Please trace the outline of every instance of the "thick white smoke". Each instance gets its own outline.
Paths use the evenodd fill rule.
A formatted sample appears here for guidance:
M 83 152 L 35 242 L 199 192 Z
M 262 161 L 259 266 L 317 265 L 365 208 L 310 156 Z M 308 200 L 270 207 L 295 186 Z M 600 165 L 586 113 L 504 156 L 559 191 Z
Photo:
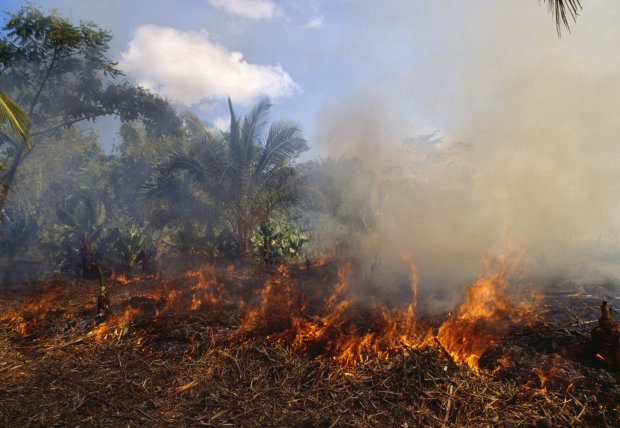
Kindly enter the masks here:
M 400 18 L 388 11 L 376 13 L 366 25 L 374 31 L 388 31 L 405 46 L 408 40 L 426 41 L 427 46 L 413 45 L 409 47 L 417 59 L 394 80 L 375 83 L 347 100 L 327 105 L 319 117 L 319 142 L 322 153 L 335 158 L 357 156 L 377 174 L 382 202 L 380 223 L 366 236 L 370 253 L 393 259 L 401 252 L 411 251 L 426 284 L 461 284 L 478 273 L 482 256 L 503 242 L 505 228 L 511 231 L 512 239 L 525 249 L 529 276 L 543 280 L 559 278 L 575 281 L 596 281 L 620 279 L 620 120 L 620 58 L 616 52 L 620 37 L 620 30 L 611 17 L 620 17 L 620 8 L 609 2 L 590 2 L 571 33 L 558 40 L 552 17 L 527 2 L 467 2 L 439 1 L 413 4 Z M 429 125 L 440 133 L 403 144 L 406 138 L 426 133 Z

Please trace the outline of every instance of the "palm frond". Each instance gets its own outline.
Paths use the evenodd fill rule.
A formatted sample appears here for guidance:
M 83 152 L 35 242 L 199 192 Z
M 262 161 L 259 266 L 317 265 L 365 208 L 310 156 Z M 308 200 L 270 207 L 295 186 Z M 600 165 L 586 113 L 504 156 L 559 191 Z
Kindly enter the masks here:
M 11 129 L 19 135 L 24 141 L 27 147 L 29 148 L 29 136 L 28 131 L 30 124 L 30 117 L 6 95 L 2 92 L 0 92 L 0 121 L 4 124 L 8 124 Z
M 185 137 L 190 141 L 200 141 L 207 132 L 208 132 L 204 124 L 199 117 L 192 113 L 188 112 L 183 114 L 182 118 Z
M 573 22 L 575 22 L 580 10 L 582 10 L 580 0 L 543 0 L 548 3 L 550 13 L 555 16 L 556 24 L 556 29 L 559 35 L 561 35 L 561 29 L 563 25 L 570 33 L 569 15 Z
M 208 169 L 208 173 L 212 180 L 217 181 L 221 181 L 229 169 L 230 165 L 227 152 L 226 143 L 224 139 L 221 135 L 215 135 L 208 132 L 205 136 L 204 142 L 198 146 L 197 150 L 204 166 Z
M 229 107 L 231 115 L 231 119 L 230 142 L 229 140 L 231 158 L 234 168 L 241 170 L 247 169 L 253 161 L 257 150 L 260 145 L 266 127 L 268 123 L 268 112 L 271 106 L 268 99 L 263 99 L 246 115 L 242 121 L 236 118 L 232 105 L 229 98 Z
M 175 175 L 162 172 L 151 179 L 151 182 L 144 186 L 141 192 L 146 206 L 152 211 L 157 211 L 159 216 L 164 217 L 167 222 L 173 222 L 184 221 L 191 219 L 202 220 L 207 215 L 211 214 L 214 210 L 214 203 L 207 193 L 202 192 L 198 195 L 190 191 L 186 183 L 182 182 Z
M 277 172 L 270 175 L 269 179 L 262 183 L 256 190 L 253 195 L 251 208 L 252 212 L 259 212 L 268 213 L 275 208 L 285 203 L 292 202 L 301 194 L 301 190 L 307 185 L 307 180 L 305 176 L 297 174 L 295 168 L 280 168 Z
M 243 146 L 245 153 L 245 160 L 249 159 L 252 148 L 259 146 L 269 121 L 268 113 L 272 105 L 269 100 L 270 99 L 265 98 L 260 101 L 244 119 L 241 130 L 241 137 L 243 141 Z
M 308 150 L 306 142 L 301 135 L 301 130 L 295 125 L 289 122 L 283 121 L 275 123 L 271 126 L 260 158 L 255 169 L 256 173 L 267 172 L 282 166 L 296 157 L 302 152 Z
M 231 157 L 235 163 L 239 163 L 243 156 L 243 151 L 241 137 L 240 123 L 235 114 L 230 97 L 228 97 L 228 101 L 230 116 L 229 144 L 230 153 Z
M 192 180 L 200 186 L 205 186 L 209 183 L 208 170 L 205 169 L 201 161 L 197 158 L 196 153 L 186 152 L 179 148 L 174 148 L 170 153 L 168 161 L 163 165 L 161 169 L 165 174 L 170 175 L 180 171 L 185 171 Z

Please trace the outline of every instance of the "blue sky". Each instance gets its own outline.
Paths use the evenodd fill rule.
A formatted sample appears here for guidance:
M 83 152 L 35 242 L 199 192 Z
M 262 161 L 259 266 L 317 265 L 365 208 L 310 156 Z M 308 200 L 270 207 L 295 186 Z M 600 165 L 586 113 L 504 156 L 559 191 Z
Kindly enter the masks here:
M 71 21 L 91 20 L 114 34 L 109 56 L 118 59 L 130 78 L 162 93 L 182 109 L 192 110 L 208 122 L 223 123 L 227 115 L 223 96 L 230 94 L 241 112 L 262 95 L 270 95 L 274 101 L 273 118 L 285 118 L 299 123 L 319 156 L 329 152 L 341 137 L 336 118 L 342 117 L 381 129 L 387 141 L 435 131 L 456 139 L 470 137 L 462 128 L 489 109 L 496 111 L 499 96 L 518 79 L 535 71 L 540 79 L 553 78 L 558 69 L 574 78 L 596 74 L 595 62 L 604 74 L 617 66 L 616 55 L 620 32 L 614 29 L 619 7 L 613 1 L 590 1 L 571 34 L 559 39 L 545 5 L 533 0 L 472 1 L 450 0 L 425 1 L 393 0 L 386 2 L 363 0 L 112 0 L 42 0 L 31 2 L 5 0 L 3 10 L 17 10 L 22 4 L 33 4 L 44 9 L 56 9 Z M 186 52 L 177 49 L 192 40 L 194 49 Z M 518 92 L 531 90 L 525 84 Z M 180 65 L 179 57 L 188 60 Z

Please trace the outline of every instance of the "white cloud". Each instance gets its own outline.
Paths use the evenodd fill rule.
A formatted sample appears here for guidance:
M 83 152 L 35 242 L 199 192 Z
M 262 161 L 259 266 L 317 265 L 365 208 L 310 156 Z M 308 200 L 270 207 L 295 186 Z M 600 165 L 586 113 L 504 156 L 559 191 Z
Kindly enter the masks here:
M 272 0 L 209 0 L 209 2 L 213 7 L 225 10 L 225 11 L 248 18 L 255 19 L 270 19 L 280 16 L 282 13 Z
M 324 19 L 323 15 L 321 15 L 314 18 L 304 25 L 303 28 L 310 29 L 317 29 L 322 27 L 323 25 Z
M 229 117 L 221 116 L 213 120 L 213 126 L 216 130 L 225 131 L 230 129 L 230 123 L 231 119 Z
M 163 95 L 174 101 L 189 106 L 231 96 L 234 102 L 247 105 L 253 103 L 261 96 L 268 96 L 273 99 L 292 95 L 299 87 L 281 65 L 258 65 L 248 63 L 239 52 L 229 51 L 224 47 L 210 41 L 207 32 L 182 32 L 172 28 L 153 25 L 145 25 L 138 28 L 126 51 L 120 54 L 119 66 L 128 76 L 147 88 Z

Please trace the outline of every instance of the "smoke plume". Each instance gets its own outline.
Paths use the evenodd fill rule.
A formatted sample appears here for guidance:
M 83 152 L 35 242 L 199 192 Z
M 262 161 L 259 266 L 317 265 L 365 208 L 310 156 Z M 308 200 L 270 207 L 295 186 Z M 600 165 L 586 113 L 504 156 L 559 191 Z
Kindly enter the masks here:
M 524 262 L 529 277 L 548 284 L 553 278 L 575 282 L 617 280 L 620 276 L 619 214 L 620 202 L 620 143 L 618 57 L 613 51 L 620 34 L 603 4 L 589 4 L 570 34 L 558 39 L 550 17 L 539 9 L 515 2 L 474 3 L 460 6 L 452 1 L 415 6 L 395 20 L 390 11 L 378 12 L 367 25 L 371 28 L 394 33 L 394 39 L 406 45 L 408 40 L 425 40 L 426 46 L 407 46 L 416 58 L 408 69 L 400 70 L 387 80 L 368 84 L 345 101 L 327 104 L 318 118 L 320 131 L 315 139 L 323 156 L 335 159 L 355 157 L 375 173 L 378 195 L 377 221 L 372 230 L 359 232 L 371 259 L 400 260 L 400 254 L 410 252 L 417 263 L 423 286 L 441 289 L 461 285 L 478 274 L 483 256 L 501 249 L 508 229 L 513 244 L 525 252 Z

